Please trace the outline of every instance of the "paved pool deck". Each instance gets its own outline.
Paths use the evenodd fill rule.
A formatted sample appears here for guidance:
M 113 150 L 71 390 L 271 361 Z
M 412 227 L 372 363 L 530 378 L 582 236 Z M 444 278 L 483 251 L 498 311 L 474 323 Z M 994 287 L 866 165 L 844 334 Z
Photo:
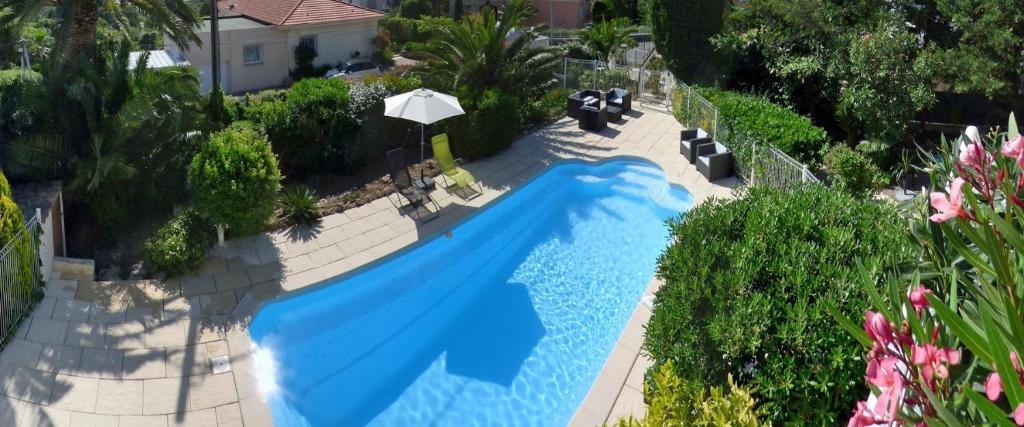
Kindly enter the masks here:
M 427 238 L 438 235 L 477 210 L 564 159 L 596 161 L 618 155 L 647 158 L 664 168 L 671 182 L 684 186 L 699 204 L 711 196 L 728 197 L 738 182 L 732 178 L 709 184 L 678 152 L 679 124 L 663 110 L 640 107 L 598 134 L 579 130 L 572 119 L 564 119 L 520 139 L 500 155 L 465 165 L 486 188 L 482 195 L 468 200 L 439 188 L 431 194 L 441 206 L 436 219 L 423 223 L 385 199 L 324 218 L 316 227 L 298 227 L 232 240 L 212 252 L 197 272 L 176 279 L 104 282 L 66 273 L 48 282 L 45 297 L 20 327 L 14 339 L 0 353 L 0 426 L 271 426 L 272 418 L 258 391 L 247 326 L 252 315 L 263 302 L 350 271 Z M 646 304 L 638 301 L 636 312 L 570 425 L 592 426 L 643 413 L 642 375 L 650 363 L 641 353 L 644 327 L 651 314 Z M 210 359 L 227 355 L 231 371 L 215 374 Z M 659 284 L 652 282 L 644 296 L 652 295 Z

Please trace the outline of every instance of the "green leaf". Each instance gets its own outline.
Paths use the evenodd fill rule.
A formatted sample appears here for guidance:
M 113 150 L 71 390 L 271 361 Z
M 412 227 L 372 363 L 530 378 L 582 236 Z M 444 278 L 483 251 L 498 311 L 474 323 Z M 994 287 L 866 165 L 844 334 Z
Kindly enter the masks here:
M 1001 236 L 1005 238 L 1014 248 L 1017 252 L 1024 252 L 1024 238 L 1016 228 L 1008 223 L 998 215 L 993 212 L 990 216 L 990 219 L 999 231 Z
M 1013 423 L 1009 421 L 1008 416 L 1003 410 L 985 397 L 973 390 L 968 388 L 964 391 L 966 395 L 971 401 L 986 417 L 987 421 L 995 423 L 996 425 L 1008 427 L 1017 427 Z
M 839 309 L 833 304 L 827 304 L 826 309 L 839 324 L 839 325 L 864 346 L 870 348 L 873 344 L 871 340 L 864 331 L 863 328 L 858 326 L 839 311 Z
M 961 426 L 960 422 L 957 419 L 942 403 L 928 387 L 920 388 L 924 391 L 931 403 L 933 408 L 941 421 L 946 425 L 953 426 Z M 929 425 L 935 425 L 930 423 L 929 423 Z
M 927 298 L 938 316 L 953 332 L 956 337 L 968 347 L 972 352 L 986 360 L 991 360 L 992 358 L 985 339 L 970 326 L 956 313 L 946 306 L 944 302 L 934 295 L 926 295 Z
M 991 351 L 991 360 L 994 364 L 1000 377 L 1007 380 L 1003 382 L 1004 389 L 1011 406 L 1014 407 L 1024 402 L 1024 390 L 1019 381 L 1014 381 L 1009 379 L 1017 378 L 1017 373 L 1009 357 L 1009 352 L 1005 344 L 1003 335 L 996 324 L 991 312 L 987 307 L 982 307 L 980 311 Z

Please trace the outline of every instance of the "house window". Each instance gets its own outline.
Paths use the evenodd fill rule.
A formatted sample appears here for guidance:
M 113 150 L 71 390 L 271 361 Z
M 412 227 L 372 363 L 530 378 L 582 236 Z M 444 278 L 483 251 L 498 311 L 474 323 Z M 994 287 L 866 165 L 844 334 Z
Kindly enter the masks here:
M 317 52 L 317 40 L 316 35 L 306 35 L 299 38 L 299 45 L 310 49 L 314 52 Z
M 263 61 L 263 45 L 259 43 L 254 43 L 252 44 L 248 44 L 244 46 L 243 55 L 244 64 L 248 65 L 253 64 L 261 64 Z

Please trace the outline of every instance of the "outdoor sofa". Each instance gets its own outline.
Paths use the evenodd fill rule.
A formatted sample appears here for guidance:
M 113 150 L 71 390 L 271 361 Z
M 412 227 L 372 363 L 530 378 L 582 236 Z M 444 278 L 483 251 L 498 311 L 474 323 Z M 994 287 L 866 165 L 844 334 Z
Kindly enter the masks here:
M 608 111 L 604 108 L 596 108 L 589 105 L 580 106 L 579 129 L 598 132 L 607 127 L 608 119 Z
M 586 105 L 591 105 L 597 108 L 600 108 L 602 94 L 598 91 L 592 90 L 583 90 L 569 96 L 567 103 L 567 116 L 576 119 L 580 119 L 580 108 Z

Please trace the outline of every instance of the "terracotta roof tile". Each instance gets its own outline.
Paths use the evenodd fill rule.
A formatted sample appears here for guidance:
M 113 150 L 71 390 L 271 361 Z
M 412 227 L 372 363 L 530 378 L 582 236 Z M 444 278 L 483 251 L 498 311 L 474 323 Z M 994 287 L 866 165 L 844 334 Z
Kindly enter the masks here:
M 362 7 L 338 0 L 219 0 L 220 9 L 229 10 L 247 17 L 273 25 L 283 26 L 325 23 L 379 17 L 383 18 L 385 14 L 375 10 Z

